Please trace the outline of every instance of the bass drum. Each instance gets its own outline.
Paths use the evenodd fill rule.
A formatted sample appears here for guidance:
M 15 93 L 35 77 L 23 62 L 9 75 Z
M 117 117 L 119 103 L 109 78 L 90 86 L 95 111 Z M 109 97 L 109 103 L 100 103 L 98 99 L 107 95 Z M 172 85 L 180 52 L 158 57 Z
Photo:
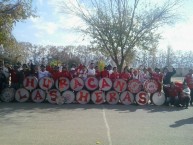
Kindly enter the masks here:
M 22 88 L 18 89 L 15 93 L 15 99 L 19 102 L 24 102 L 28 101 L 28 100 L 30 96 L 30 94 L 28 90 L 24 88 Z
M 129 81 L 128 84 L 128 89 L 131 93 L 135 94 L 140 92 L 142 89 L 142 83 L 137 79 L 133 79 Z
M 66 91 L 62 93 L 62 97 L 64 98 L 64 103 L 67 104 L 73 103 L 75 99 L 75 94 L 71 91 L 67 91 L 69 90 Z
M 153 93 L 155 93 L 158 89 L 158 84 L 155 80 L 149 79 L 151 80 L 147 80 L 145 81 L 143 86 L 145 91 L 152 94 Z
M 125 105 L 129 105 L 133 103 L 134 101 L 134 95 L 128 91 L 125 91 L 121 93 L 120 98 L 121 103 Z
M 31 93 L 31 97 L 32 101 L 36 103 L 40 103 L 44 101 L 46 97 L 45 91 L 44 91 L 41 89 L 37 89 L 33 90 L 33 92 Z
M 137 104 L 141 105 L 145 105 L 148 104 L 149 98 L 149 96 L 147 92 L 141 91 L 136 95 L 135 99 L 137 103 Z
M 159 106 L 164 104 L 166 99 L 165 96 L 165 94 L 161 92 L 157 92 L 153 94 L 152 99 L 153 104 L 158 105 Z
M 6 102 L 10 102 L 14 100 L 15 93 L 15 89 L 13 88 L 5 88 L 2 92 L 0 96 L 2 101 Z

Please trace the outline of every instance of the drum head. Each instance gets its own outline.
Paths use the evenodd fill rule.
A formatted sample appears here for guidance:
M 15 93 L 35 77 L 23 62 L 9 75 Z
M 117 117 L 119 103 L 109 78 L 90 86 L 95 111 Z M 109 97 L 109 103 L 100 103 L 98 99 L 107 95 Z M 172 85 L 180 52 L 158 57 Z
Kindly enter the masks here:
M 85 82 L 85 85 L 88 90 L 93 91 L 97 89 L 98 87 L 99 82 L 98 82 L 97 78 L 93 77 L 88 77 Z
M 124 91 L 126 92 L 122 92 L 120 96 L 120 100 L 122 104 L 123 103 L 125 105 L 129 105 L 133 103 L 134 101 L 134 95 L 128 91 Z
M 60 77 L 60 78 L 56 80 L 55 85 L 56 88 L 61 92 L 66 90 L 69 89 L 70 85 L 70 83 L 69 79 L 64 77 Z
M 32 101 L 36 103 L 40 103 L 44 101 L 46 96 L 45 91 L 44 91 L 41 89 L 37 89 L 33 90 L 33 92 L 31 93 L 31 97 Z
M 141 82 L 137 79 L 133 79 L 129 81 L 128 84 L 128 90 L 132 93 L 137 93 L 141 91 L 142 87 L 142 86 Z
M 56 104 L 57 102 L 56 101 L 59 96 L 60 98 L 60 92 L 56 89 L 51 89 L 53 90 L 49 90 L 47 94 L 47 98 L 48 102 L 52 104 Z
M 79 91 L 83 89 L 84 85 L 84 81 L 80 78 L 76 77 L 77 78 L 73 78 L 70 83 L 70 85 L 71 89 L 75 91 Z
M 149 98 L 149 96 L 147 92 L 141 91 L 136 95 L 135 99 L 137 103 L 137 104 L 141 105 L 145 105 L 148 104 Z
M 105 91 L 109 91 L 112 87 L 112 81 L 108 78 L 101 78 L 99 82 L 99 89 Z
M 119 94 L 115 91 L 111 91 L 107 92 L 106 96 L 106 100 L 108 103 L 113 105 L 118 103 L 119 101 Z
M 90 93 L 89 92 L 85 90 L 80 90 L 82 91 L 77 92 L 76 97 L 77 102 L 81 104 L 87 104 L 90 100 Z
M 103 91 L 97 90 L 93 92 L 91 96 L 91 98 L 95 105 L 96 104 L 100 104 L 104 103 L 105 99 L 105 95 Z
M 65 104 L 64 103 L 64 97 L 62 96 L 57 96 L 56 100 L 56 104 L 61 105 Z
M 164 104 L 165 102 L 165 94 L 161 92 L 157 92 L 153 94 L 152 98 L 153 104 L 154 104 L 159 106 Z
M 45 78 L 41 78 L 39 81 L 39 85 L 42 90 L 47 90 L 51 89 L 54 84 L 54 80 L 52 78 L 48 77 L 43 77 Z
M 154 80 L 147 80 L 145 81 L 143 86 L 145 91 L 149 93 L 155 93 L 158 89 L 158 83 Z
M 66 91 L 62 93 L 62 97 L 64 98 L 64 103 L 69 104 L 74 102 L 75 98 L 75 94 L 71 91 L 67 91 L 69 90 Z
M 14 88 L 5 88 L 2 92 L 0 96 L 2 101 L 6 102 L 10 102 L 14 100 L 15 90 Z
M 37 88 L 38 84 L 38 79 L 36 77 L 32 76 L 29 76 L 25 78 L 23 82 L 23 84 L 24 88 L 25 88 L 30 91 L 31 91 Z
M 125 80 L 121 79 L 116 79 L 114 83 L 113 82 L 113 87 L 115 91 L 120 92 L 124 92 L 127 88 L 127 84 Z
M 29 91 L 23 88 L 18 89 L 15 93 L 15 99 L 19 102 L 26 102 L 29 98 L 30 94 L 29 96 Z

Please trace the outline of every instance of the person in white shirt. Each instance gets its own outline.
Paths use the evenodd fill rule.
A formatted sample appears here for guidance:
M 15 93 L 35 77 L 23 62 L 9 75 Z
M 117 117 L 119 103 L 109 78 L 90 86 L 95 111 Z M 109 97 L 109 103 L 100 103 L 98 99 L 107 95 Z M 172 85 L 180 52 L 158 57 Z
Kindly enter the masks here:
M 40 79 L 44 77 L 50 77 L 51 76 L 49 72 L 45 70 L 47 69 L 46 68 L 43 64 L 42 66 L 41 64 L 40 69 L 38 72 L 38 79 Z
M 89 66 L 87 74 L 87 77 L 95 77 L 95 75 L 96 71 L 95 73 L 94 63 L 91 63 Z

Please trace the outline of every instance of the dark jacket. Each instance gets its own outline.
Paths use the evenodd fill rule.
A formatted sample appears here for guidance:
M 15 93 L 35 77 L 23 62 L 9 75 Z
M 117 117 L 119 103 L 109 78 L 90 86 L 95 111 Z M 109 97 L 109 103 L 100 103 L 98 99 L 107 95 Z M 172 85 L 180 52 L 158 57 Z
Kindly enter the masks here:
M 171 82 L 171 77 L 176 73 L 176 69 L 175 71 L 174 67 L 172 72 L 167 72 L 166 74 L 163 78 L 163 84 L 170 84 Z

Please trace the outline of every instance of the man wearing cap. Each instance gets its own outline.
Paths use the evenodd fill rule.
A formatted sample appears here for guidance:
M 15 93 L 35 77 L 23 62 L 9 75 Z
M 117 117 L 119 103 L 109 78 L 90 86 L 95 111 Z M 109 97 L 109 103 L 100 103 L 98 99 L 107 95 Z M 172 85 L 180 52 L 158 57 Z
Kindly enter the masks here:
M 190 69 L 188 74 L 185 76 L 184 80 L 184 84 L 187 84 L 188 88 L 189 86 L 190 92 L 190 98 L 191 96 L 190 104 L 192 107 L 193 103 L 192 105 L 193 101 L 193 70 L 191 69 Z

